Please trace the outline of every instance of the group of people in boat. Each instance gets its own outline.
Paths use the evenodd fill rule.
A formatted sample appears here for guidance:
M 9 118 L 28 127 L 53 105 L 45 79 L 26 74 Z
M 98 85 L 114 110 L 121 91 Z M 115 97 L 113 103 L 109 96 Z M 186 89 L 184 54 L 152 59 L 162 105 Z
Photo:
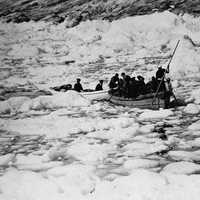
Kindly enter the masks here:
M 143 95 L 156 92 L 159 87 L 159 91 L 166 91 L 172 89 L 170 82 L 170 78 L 166 79 L 167 84 L 165 87 L 166 83 L 162 80 L 164 77 L 165 73 L 168 73 L 166 69 L 159 67 L 156 73 L 149 82 L 145 83 L 145 79 L 140 74 L 136 77 L 127 75 L 123 72 L 120 78 L 118 73 L 117 73 L 112 77 L 109 83 L 109 86 L 111 93 L 117 96 L 127 97 L 130 98 L 134 98 L 140 95 Z
M 165 69 L 161 67 L 159 67 L 156 73 L 149 82 L 145 83 L 145 80 L 143 76 L 139 75 L 137 77 L 126 75 L 123 71 L 120 78 L 118 73 L 117 73 L 112 77 L 109 83 L 110 93 L 114 95 L 123 97 L 134 98 L 140 95 L 144 95 L 149 93 L 153 93 L 163 91 L 167 94 L 167 91 L 172 91 L 172 87 L 169 78 L 164 81 L 162 80 L 165 76 L 164 75 L 169 72 Z M 55 87 L 52 89 L 59 91 L 64 90 L 62 91 L 72 90 L 72 89 L 78 92 L 87 91 L 83 89 L 80 78 L 77 78 L 73 88 L 71 84 L 63 85 L 59 87 Z M 95 91 L 98 91 L 103 90 L 103 80 L 99 80 L 99 81 L 95 88 Z

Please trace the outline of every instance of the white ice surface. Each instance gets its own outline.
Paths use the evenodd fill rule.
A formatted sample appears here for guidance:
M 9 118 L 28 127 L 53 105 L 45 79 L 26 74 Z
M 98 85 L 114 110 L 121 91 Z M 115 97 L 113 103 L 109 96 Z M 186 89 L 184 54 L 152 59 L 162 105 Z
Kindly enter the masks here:
M 191 130 L 196 131 L 200 130 L 200 120 L 197 121 L 189 126 L 188 129 Z
M 171 75 L 177 78 L 181 78 L 185 75 L 194 75 L 198 76 L 199 70 L 199 56 L 200 30 L 199 19 L 188 15 L 178 16 L 172 13 L 166 11 L 162 13 L 156 13 L 149 15 L 129 17 L 111 22 L 100 20 L 82 22 L 78 26 L 67 29 L 64 22 L 56 26 L 50 23 L 38 22 L 32 22 L 20 24 L 7 24 L 1 23 L 0 26 L 5 35 L 0 35 L 0 46 L 4 51 L 6 56 L 10 59 L 19 59 L 23 63 L 14 67 L 24 67 L 25 76 L 15 74 L 0 80 L 5 85 L 18 85 L 32 81 L 37 87 L 46 88 L 71 82 L 74 84 L 77 76 L 81 76 L 84 85 L 95 84 L 99 78 L 107 79 L 120 68 L 114 68 L 107 72 L 100 75 L 96 65 L 86 65 L 89 63 L 97 62 L 110 64 L 114 63 L 118 64 L 122 61 L 130 62 L 134 71 L 136 63 L 144 64 L 142 57 L 161 56 L 169 56 L 172 52 L 179 38 L 181 42 L 170 67 Z M 145 77 L 150 78 L 156 69 L 155 65 L 148 64 L 144 67 L 152 72 L 147 73 Z M 92 76 L 89 81 L 85 76 L 81 66 L 96 70 L 88 71 Z M 75 64 L 67 65 L 63 62 L 72 60 L 75 60 Z M 161 65 L 166 66 L 168 60 L 161 60 Z M 9 39 L 10 43 L 6 43 Z
M 156 111 L 148 110 L 144 112 L 139 116 L 139 120 L 143 120 L 154 119 L 161 119 L 165 118 L 164 119 L 171 115 L 173 115 L 173 111 L 169 110 L 165 109 L 167 110 L 162 110 L 162 109 L 158 111 Z
M 184 108 L 184 112 L 191 114 L 198 114 L 200 111 L 200 107 L 198 105 L 194 104 L 189 104 Z
M 198 164 L 197 164 L 190 162 L 180 161 L 182 162 L 179 162 L 171 163 L 164 167 L 165 168 L 161 171 L 165 173 L 182 174 L 192 174 L 196 173 L 200 171 L 200 165 Z
M 88 106 L 90 105 L 90 101 L 78 93 L 74 91 L 69 91 L 65 93 L 57 93 L 52 96 L 40 96 L 36 98 L 32 99 L 31 99 L 27 97 L 12 97 L 5 101 L 1 102 L 0 103 L 0 112 L 1 114 L 10 113 L 15 112 L 13 113 L 22 112 L 27 112 L 33 110 L 43 110 L 50 109 L 50 110 L 62 108 L 73 107 L 81 107 Z

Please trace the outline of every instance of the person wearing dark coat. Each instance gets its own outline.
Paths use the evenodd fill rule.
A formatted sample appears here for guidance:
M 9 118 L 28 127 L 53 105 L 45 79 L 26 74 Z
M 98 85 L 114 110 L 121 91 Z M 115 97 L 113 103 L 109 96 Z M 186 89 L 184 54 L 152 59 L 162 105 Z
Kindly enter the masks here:
M 158 85 L 158 83 L 155 77 L 156 76 L 153 76 L 151 82 L 151 87 L 153 92 L 156 92 Z
M 156 78 L 157 80 L 161 80 L 165 73 L 169 73 L 169 70 L 167 69 L 165 69 L 160 66 L 157 71 L 156 74 Z
M 159 67 L 156 73 L 156 78 L 157 80 L 161 80 L 165 73 L 165 69 L 161 67 Z
M 137 80 L 138 93 L 141 94 L 145 94 L 146 92 L 145 84 L 144 79 L 144 77 L 143 77 L 139 75 L 138 77 L 137 75 L 138 82 Z
M 137 84 L 137 80 L 136 82 L 135 77 L 132 77 L 129 82 L 128 89 L 128 96 L 132 98 L 134 98 L 138 96 Z
M 158 82 L 154 76 L 153 76 L 151 80 L 152 81 L 149 81 L 146 85 L 146 91 L 147 93 L 156 92 L 158 86 Z
M 123 85 L 124 83 L 122 78 L 119 79 L 119 80 L 117 92 L 117 96 L 121 96 L 119 97 L 123 96 L 124 92 Z
M 83 90 L 83 88 L 80 82 L 82 80 L 78 78 L 77 81 L 74 86 L 74 90 L 78 92 L 84 91 Z
M 160 86 L 159 91 L 164 91 L 164 86 L 165 88 L 164 81 L 163 82 L 162 79 L 163 78 L 164 78 L 165 73 L 168 73 L 169 71 L 161 67 L 159 67 L 156 73 L 156 79 L 158 83 L 159 86 L 160 82 L 162 81 L 162 82 Z
M 128 92 L 129 94 L 128 89 L 129 91 L 129 86 L 131 78 L 129 75 L 125 75 L 124 79 L 124 83 L 123 88 L 125 98 L 126 97 L 130 96 L 129 95 Z
M 121 76 L 123 81 L 123 87 L 127 86 L 126 85 L 127 79 L 127 75 L 123 72 L 122 74 L 121 72 Z
M 103 90 L 103 80 L 100 80 L 95 89 L 97 91 Z
M 117 87 L 119 82 L 119 75 L 117 72 L 111 79 L 109 84 L 109 88 L 112 89 Z

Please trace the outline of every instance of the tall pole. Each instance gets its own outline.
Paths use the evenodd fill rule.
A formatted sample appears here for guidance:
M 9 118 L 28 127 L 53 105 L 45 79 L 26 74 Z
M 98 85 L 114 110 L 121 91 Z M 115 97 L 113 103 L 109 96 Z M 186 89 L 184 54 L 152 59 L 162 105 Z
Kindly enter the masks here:
M 180 40 L 178 40 L 178 41 L 173 52 L 170 60 L 169 61 L 168 66 L 167 64 L 167 69 L 166 69 L 168 73 L 169 71 L 169 67 L 174 56 L 177 48 L 180 42 Z
M 158 86 L 155 94 L 152 101 L 152 106 L 157 96 L 162 83 L 164 80 L 166 73 L 169 73 L 169 67 L 174 56 L 180 41 L 179 39 L 172 54 L 171 59 L 170 59 L 166 69 L 162 78 Z

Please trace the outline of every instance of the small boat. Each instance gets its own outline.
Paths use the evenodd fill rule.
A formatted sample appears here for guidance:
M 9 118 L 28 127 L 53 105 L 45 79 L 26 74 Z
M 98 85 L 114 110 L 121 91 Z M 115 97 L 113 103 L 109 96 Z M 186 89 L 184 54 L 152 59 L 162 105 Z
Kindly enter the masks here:
M 164 93 L 162 92 L 158 93 L 155 99 L 155 93 L 153 93 L 142 95 L 137 96 L 139 97 L 133 98 L 128 98 L 117 96 L 115 96 L 111 94 L 109 94 L 110 96 L 108 100 L 112 103 L 116 105 L 126 106 L 138 108 L 145 109 L 156 109 L 154 110 L 161 108 L 166 108 L 166 101 L 164 98 Z
M 104 90 L 96 91 L 92 89 L 84 89 L 83 91 L 79 92 L 79 94 L 86 98 L 90 100 L 108 100 L 110 95 L 108 93 L 109 90 Z M 70 88 L 72 87 L 68 88 L 68 86 L 69 84 L 65 85 L 63 85 L 50 88 L 50 90 L 53 94 L 55 93 L 62 92 L 66 92 L 74 89 Z

